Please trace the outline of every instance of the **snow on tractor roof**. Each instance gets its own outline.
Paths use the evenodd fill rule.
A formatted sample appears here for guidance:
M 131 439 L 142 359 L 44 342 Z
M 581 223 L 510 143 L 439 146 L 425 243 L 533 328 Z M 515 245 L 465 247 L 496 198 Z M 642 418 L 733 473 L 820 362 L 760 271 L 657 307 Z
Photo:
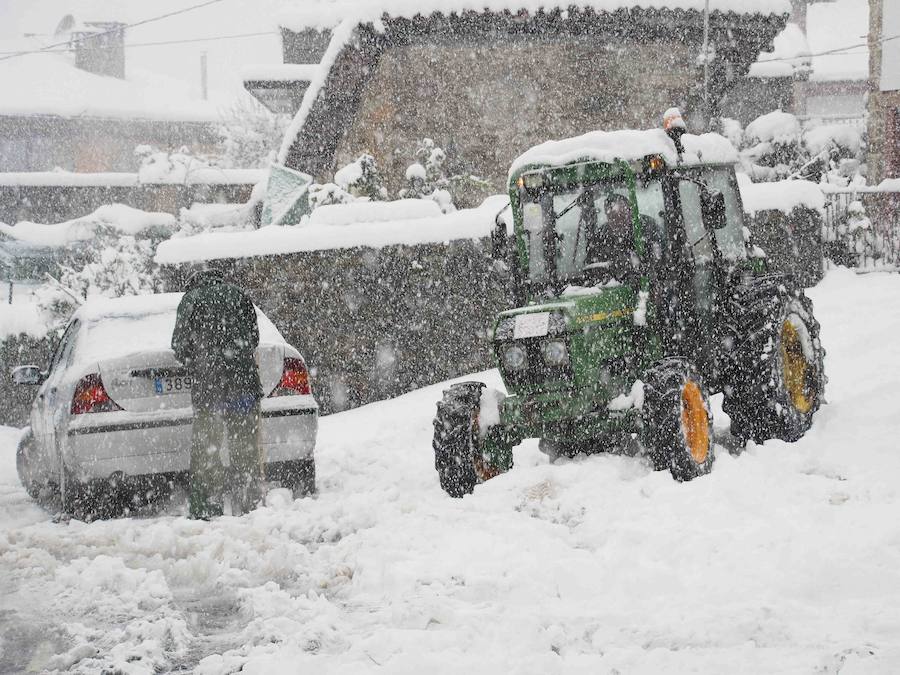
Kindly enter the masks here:
M 509 172 L 510 180 L 529 167 L 553 167 L 582 162 L 612 162 L 616 160 L 630 161 L 643 158 L 649 155 L 660 155 L 670 167 L 680 162 L 674 143 L 663 129 L 639 130 L 594 131 L 577 137 L 545 142 L 531 148 L 514 160 Z M 738 162 L 738 154 L 732 143 L 719 134 L 707 133 L 702 135 L 684 134 L 681 139 L 684 149 L 681 162 L 686 165 L 709 164 L 732 164 Z

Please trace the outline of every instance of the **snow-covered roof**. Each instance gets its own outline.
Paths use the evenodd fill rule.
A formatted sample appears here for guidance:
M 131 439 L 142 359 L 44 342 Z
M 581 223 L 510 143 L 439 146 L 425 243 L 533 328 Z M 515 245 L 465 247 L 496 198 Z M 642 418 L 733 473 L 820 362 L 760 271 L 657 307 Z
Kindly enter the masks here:
M 749 75 L 753 77 L 792 77 L 795 68 L 809 68 L 811 81 L 865 80 L 869 77 L 868 66 L 869 55 L 866 36 L 868 32 L 869 6 L 868 0 L 835 0 L 831 2 L 816 3 L 808 5 L 805 35 L 797 24 L 789 23 L 781 34 L 775 37 L 773 51 L 761 54 L 757 62 L 751 66 Z M 829 54 L 823 53 L 854 46 L 860 45 L 851 49 Z
M 94 74 L 75 67 L 69 56 L 55 53 L 24 54 L 0 62 L 0 116 L 56 116 L 66 118 L 87 118 L 209 123 L 219 121 L 221 117 L 214 105 L 205 101 L 192 99 L 175 94 L 167 87 L 140 84 L 132 81 Z M 19 47 L 0 43 L 0 51 L 16 51 Z
M 679 161 L 674 143 L 662 129 L 639 130 L 594 131 L 577 137 L 546 142 L 531 148 L 514 160 L 508 174 L 511 178 L 529 166 L 561 166 L 581 161 L 612 162 L 618 159 L 627 161 L 653 155 L 661 155 L 669 165 L 674 165 Z M 686 134 L 681 138 L 685 150 L 682 160 L 683 164 L 712 163 L 737 163 L 738 154 L 732 143 L 719 134 L 708 133 L 700 135 Z
M 521 10 L 535 12 L 545 9 L 589 8 L 598 11 L 610 12 L 625 8 L 703 10 L 706 0 L 578 0 L 562 2 L 547 0 L 304 0 L 302 7 L 281 16 L 279 22 L 281 26 L 297 31 L 309 28 L 327 29 L 335 27 L 343 20 L 353 20 L 357 22 L 376 21 L 384 14 L 394 17 L 412 18 L 416 16 L 434 13 L 452 14 L 467 11 L 517 12 Z M 787 14 L 790 10 L 789 0 L 709 0 L 710 11 L 744 14 L 758 13 L 767 14 Z
M 303 81 L 308 82 L 312 80 L 321 67 L 319 63 L 311 64 L 300 64 L 285 63 L 281 64 L 268 64 L 247 66 L 241 69 L 241 77 L 244 82 L 253 81 L 275 81 L 284 82 Z
M 75 316 L 86 321 L 93 321 L 112 316 L 138 316 L 174 312 L 184 293 L 160 293 L 119 297 L 113 298 L 95 296 L 88 299 L 78 309 Z

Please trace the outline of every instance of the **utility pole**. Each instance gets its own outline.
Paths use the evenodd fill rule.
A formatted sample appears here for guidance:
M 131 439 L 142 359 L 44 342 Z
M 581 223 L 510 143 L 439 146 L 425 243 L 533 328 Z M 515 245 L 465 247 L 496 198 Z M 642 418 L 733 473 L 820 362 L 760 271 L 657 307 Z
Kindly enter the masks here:
M 201 97 L 204 101 L 208 99 L 208 84 L 207 61 L 207 51 L 202 51 L 200 58 L 201 80 Z
M 706 118 L 706 122 L 707 130 L 709 130 L 711 123 L 709 96 L 709 0 L 705 0 L 704 19 L 703 56 L 704 82 L 704 114 Z

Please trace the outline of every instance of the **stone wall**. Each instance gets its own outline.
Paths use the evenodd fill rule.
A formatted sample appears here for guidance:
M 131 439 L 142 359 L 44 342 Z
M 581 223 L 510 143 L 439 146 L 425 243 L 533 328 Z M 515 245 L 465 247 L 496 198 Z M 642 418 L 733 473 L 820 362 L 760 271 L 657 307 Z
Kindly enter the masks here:
M 333 250 L 241 259 L 218 264 L 229 278 L 245 288 L 291 344 L 303 354 L 312 373 L 314 392 L 325 414 L 401 394 L 423 386 L 492 367 L 489 336 L 495 314 L 506 306 L 506 284 L 494 270 L 487 240 L 457 240 L 442 244 Z M 176 291 L 189 268 L 168 268 L 166 274 L 169 288 Z
M 517 155 L 544 140 L 573 136 L 596 129 L 645 128 L 659 125 L 663 111 L 674 105 L 685 106 L 697 83 L 696 46 L 667 39 L 637 44 L 632 40 L 610 40 L 609 36 L 571 35 L 548 40 L 535 36 L 506 37 L 503 41 L 419 42 L 387 49 L 363 88 L 359 109 L 338 147 L 336 162 L 338 166 L 355 159 L 361 151 L 372 152 L 393 190 L 401 187 L 406 167 L 412 162 L 418 138 L 431 137 L 467 170 L 491 180 L 494 193 L 504 191 L 508 166 Z

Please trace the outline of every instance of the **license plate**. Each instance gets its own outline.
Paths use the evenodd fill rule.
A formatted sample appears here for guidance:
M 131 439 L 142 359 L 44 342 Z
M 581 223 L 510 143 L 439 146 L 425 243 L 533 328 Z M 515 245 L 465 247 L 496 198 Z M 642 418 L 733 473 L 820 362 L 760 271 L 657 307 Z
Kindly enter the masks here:
M 156 394 L 172 394 L 186 392 L 190 392 L 192 385 L 192 377 L 188 376 L 174 376 L 172 377 L 158 377 L 154 378 L 154 388 Z

